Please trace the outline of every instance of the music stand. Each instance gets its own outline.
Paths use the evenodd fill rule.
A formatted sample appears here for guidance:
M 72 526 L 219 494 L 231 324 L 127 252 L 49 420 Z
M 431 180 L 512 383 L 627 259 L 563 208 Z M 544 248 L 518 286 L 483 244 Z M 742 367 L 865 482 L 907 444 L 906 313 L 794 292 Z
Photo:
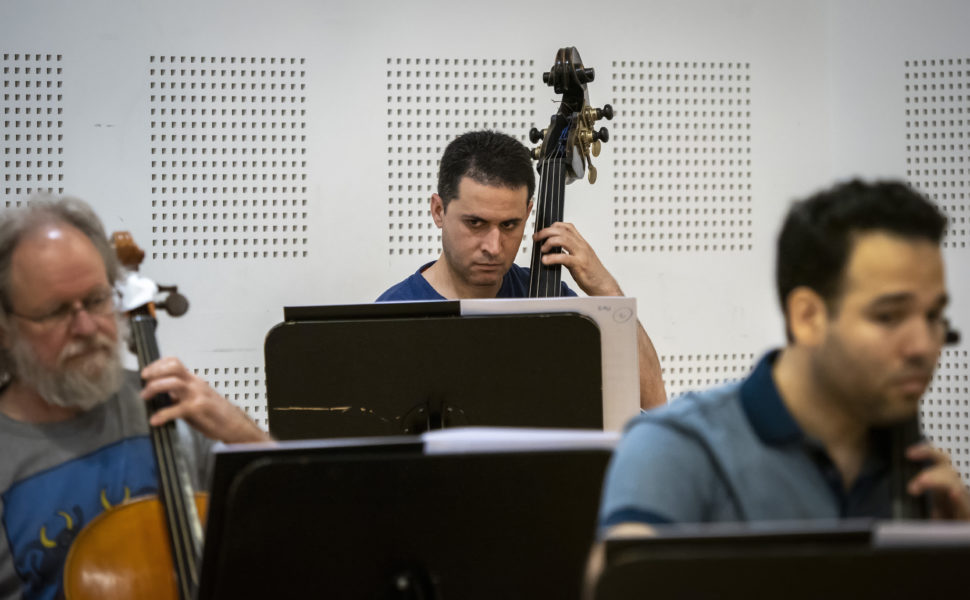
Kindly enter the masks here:
M 502 426 L 603 429 L 603 390 L 599 328 L 590 317 L 572 312 L 462 316 L 459 301 L 444 301 L 285 308 L 284 321 L 269 332 L 265 344 L 267 400 L 270 431 L 277 439 L 297 439 L 408 434 L 454 426 Z
M 417 436 L 379 441 L 329 440 L 282 443 L 282 449 L 263 447 L 229 456 L 217 452 L 215 470 L 218 483 L 213 490 L 198 599 L 242 597 L 407 598 L 579 598 L 583 569 L 594 534 L 601 482 L 611 451 L 607 448 L 584 447 L 530 451 L 460 451 L 426 455 Z
M 847 521 L 822 524 L 807 522 L 800 524 L 720 524 L 716 526 L 679 526 L 658 529 L 660 536 L 640 539 L 611 539 L 606 541 L 604 568 L 595 585 L 595 600 L 627 600 L 640 597 L 749 599 L 769 596 L 789 599 L 914 597 L 925 598 L 950 598 L 966 586 L 962 581 L 970 556 L 970 541 L 959 542 L 922 540 L 884 543 L 879 540 L 879 524 L 868 521 Z

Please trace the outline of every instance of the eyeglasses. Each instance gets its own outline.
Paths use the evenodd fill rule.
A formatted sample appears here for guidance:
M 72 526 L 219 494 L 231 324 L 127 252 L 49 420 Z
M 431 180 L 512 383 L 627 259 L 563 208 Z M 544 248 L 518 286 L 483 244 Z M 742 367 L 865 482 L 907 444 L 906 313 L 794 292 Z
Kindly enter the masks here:
M 94 292 L 85 298 L 68 304 L 63 304 L 52 312 L 39 316 L 32 316 L 18 313 L 12 310 L 7 311 L 12 315 L 36 324 L 46 330 L 50 330 L 67 327 L 78 313 L 83 311 L 92 316 L 106 316 L 112 314 L 115 310 L 115 292 L 110 288 L 104 288 Z

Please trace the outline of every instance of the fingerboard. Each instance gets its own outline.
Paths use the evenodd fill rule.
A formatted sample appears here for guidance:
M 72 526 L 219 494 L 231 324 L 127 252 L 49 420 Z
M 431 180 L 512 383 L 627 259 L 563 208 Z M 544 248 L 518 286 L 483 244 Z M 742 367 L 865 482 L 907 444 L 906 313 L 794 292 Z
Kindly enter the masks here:
M 543 161 L 540 170 L 540 179 L 534 232 L 538 232 L 556 222 L 561 222 L 564 217 L 564 191 L 566 183 L 566 164 L 564 158 L 551 158 Z M 532 250 L 529 294 L 529 298 L 554 297 L 561 296 L 561 265 L 542 265 L 541 243 L 535 242 Z M 549 253 L 562 253 L 561 247 L 555 247 Z

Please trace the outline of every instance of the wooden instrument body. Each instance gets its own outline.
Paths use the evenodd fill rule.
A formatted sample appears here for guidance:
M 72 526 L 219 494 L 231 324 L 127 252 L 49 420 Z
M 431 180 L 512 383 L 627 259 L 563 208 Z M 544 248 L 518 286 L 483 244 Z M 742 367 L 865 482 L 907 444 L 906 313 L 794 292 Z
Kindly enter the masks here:
M 65 563 L 64 586 L 65 597 L 70 600 L 127 598 L 172 600 L 179 597 L 175 569 L 169 548 L 169 537 L 163 505 L 157 496 L 146 496 L 112 507 L 92 520 L 79 534 L 71 546 Z M 199 516 L 204 520 L 207 509 L 208 495 L 196 492 L 194 500 Z

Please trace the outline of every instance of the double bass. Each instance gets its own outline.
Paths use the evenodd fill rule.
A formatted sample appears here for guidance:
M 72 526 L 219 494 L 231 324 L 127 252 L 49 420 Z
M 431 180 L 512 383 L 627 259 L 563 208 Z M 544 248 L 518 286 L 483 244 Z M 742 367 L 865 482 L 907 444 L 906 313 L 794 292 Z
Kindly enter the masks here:
M 554 65 L 543 76 L 543 81 L 561 95 L 558 111 L 551 117 L 549 126 L 541 131 L 534 127 L 529 133 L 532 143 L 543 142 L 531 152 L 536 161 L 540 179 L 536 202 L 535 233 L 563 219 L 564 212 L 565 186 L 586 175 L 590 183 L 596 183 L 597 169 L 592 165 L 592 157 L 599 156 L 601 145 L 609 140 L 607 128 L 594 129 L 595 122 L 603 118 L 612 120 L 614 112 L 608 103 L 602 109 L 590 106 L 587 84 L 595 79 L 595 70 L 584 66 L 575 46 L 558 49 Z M 529 298 L 556 297 L 562 295 L 561 276 L 561 265 L 542 265 L 541 244 L 535 244 L 532 250 Z M 551 252 L 562 252 L 562 248 L 554 248 Z
M 72 544 L 65 563 L 64 578 L 65 597 L 69 600 L 124 598 L 157 598 L 191 600 L 195 595 L 199 580 L 199 563 L 203 534 L 200 516 L 206 512 L 206 495 L 193 492 L 188 470 L 178 449 L 178 436 L 175 423 L 171 421 L 159 426 L 150 426 L 150 438 L 159 476 L 159 491 L 157 496 L 139 498 L 110 508 L 93 519 L 79 534 Z M 185 313 L 187 302 L 174 287 L 157 286 L 141 276 L 130 276 L 123 291 L 122 308 L 128 316 L 132 345 L 141 369 L 161 357 L 155 335 L 157 306 L 176 316 Z M 145 254 L 134 243 L 129 234 L 122 232 L 113 234 L 112 240 L 121 263 L 135 272 Z M 147 411 L 149 416 L 172 402 L 166 393 L 148 400 Z M 164 303 L 157 304 L 153 301 L 156 291 L 171 292 Z

